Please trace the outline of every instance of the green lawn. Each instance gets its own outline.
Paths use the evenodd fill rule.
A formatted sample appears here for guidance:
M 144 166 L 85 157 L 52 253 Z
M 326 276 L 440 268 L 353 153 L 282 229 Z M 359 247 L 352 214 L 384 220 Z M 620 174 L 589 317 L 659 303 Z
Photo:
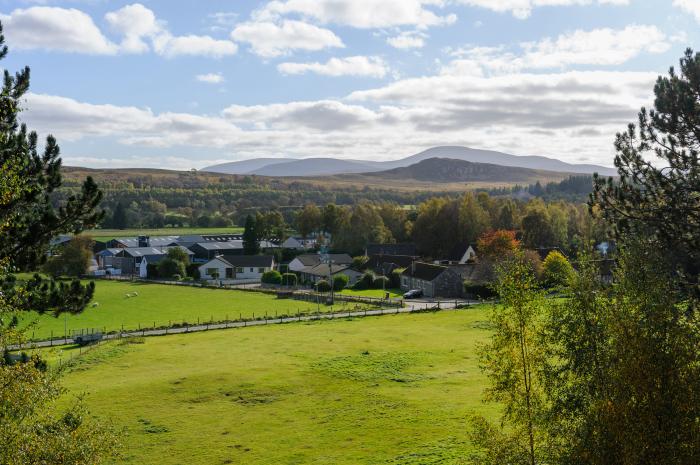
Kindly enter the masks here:
M 390 293 L 390 298 L 398 298 L 402 297 L 403 293 L 400 289 L 387 289 L 385 292 L 381 289 L 354 290 L 354 289 L 345 289 L 341 291 L 341 294 L 366 297 L 384 298 L 386 292 Z
M 281 464 L 357 465 L 368 464 L 462 464 L 469 447 L 466 416 L 474 411 L 493 417 L 498 408 L 480 401 L 486 381 L 477 364 L 475 346 L 488 338 L 487 310 L 484 306 L 470 310 L 376 317 L 244 328 L 143 339 L 137 344 L 109 343 L 83 356 L 63 377 L 70 397 L 83 393 L 92 415 L 113 420 L 117 428 L 125 428 L 122 457 L 114 463 L 143 464 L 237 464 L 258 465 Z
M 140 235 L 158 236 L 206 234 L 239 234 L 243 232 L 243 228 L 239 227 L 203 228 L 181 228 L 176 227 L 172 228 L 148 229 L 127 229 L 123 230 L 107 229 L 96 229 L 85 231 L 85 234 L 89 235 L 98 240 L 105 241 L 115 238 L 132 237 Z
M 63 315 L 58 318 L 48 315 L 33 314 L 23 318 L 23 325 L 31 325 L 28 330 L 28 336 L 35 339 L 51 337 L 52 331 L 54 336 L 64 336 L 64 330 L 79 330 L 89 328 L 98 328 L 102 330 L 113 331 L 120 329 L 123 324 L 124 329 L 137 329 L 143 327 L 166 326 L 172 323 L 187 322 L 191 324 L 204 321 L 259 317 L 266 314 L 270 316 L 316 312 L 318 307 L 313 303 L 287 299 L 278 299 L 273 295 L 235 290 L 222 290 L 170 285 L 137 283 L 122 281 L 109 281 L 97 280 L 96 291 L 93 302 L 99 305 L 95 307 L 90 306 L 80 315 Z M 352 308 L 357 304 L 339 302 L 334 307 L 320 305 L 320 311 L 342 310 Z M 125 294 L 132 294 L 136 292 L 139 296 L 127 298 Z

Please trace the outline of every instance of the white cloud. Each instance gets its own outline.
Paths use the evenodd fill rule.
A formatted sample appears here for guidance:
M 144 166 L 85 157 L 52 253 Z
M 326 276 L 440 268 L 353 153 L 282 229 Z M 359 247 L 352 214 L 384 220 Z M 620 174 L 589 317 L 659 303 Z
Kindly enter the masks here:
M 147 37 L 153 38 L 156 34 L 164 32 L 164 25 L 158 22 L 153 12 L 149 9 L 140 4 L 132 4 L 115 11 L 106 14 L 105 19 L 109 24 L 113 30 L 123 35 L 124 37 L 121 44 L 122 51 L 129 53 L 144 53 L 150 49 L 149 45 L 143 39 Z
M 235 43 L 227 40 L 220 40 L 204 35 L 173 36 L 168 33 L 164 33 L 155 37 L 153 41 L 153 47 L 156 52 L 168 58 L 185 55 L 194 56 L 202 56 L 216 58 L 237 54 L 238 47 Z
M 304 74 L 308 72 L 335 77 L 342 76 L 365 76 L 370 77 L 383 78 L 389 70 L 387 64 L 379 57 L 353 56 L 342 58 L 332 58 L 324 63 L 315 62 L 311 63 L 300 63 L 286 62 L 278 65 L 276 69 L 285 74 Z
M 700 0 L 673 0 L 673 6 L 677 7 L 686 12 L 694 16 L 696 21 L 700 22 Z
M 404 31 L 396 36 L 387 39 L 387 43 L 393 47 L 399 49 L 404 49 L 421 48 L 425 46 L 425 38 L 428 38 L 427 34 L 417 31 Z
M 183 55 L 212 57 L 217 58 L 235 54 L 238 48 L 236 44 L 228 40 L 216 39 L 206 35 L 192 35 L 174 36 L 167 30 L 165 22 L 159 21 L 151 10 L 141 4 L 136 3 L 106 14 L 105 19 L 113 29 L 124 36 L 121 46 L 121 51 L 129 53 L 143 53 L 152 49 L 158 54 L 170 58 Z
M 480 7 L 501 13 L 504 12 L 510 12 L 517 18 L 524 19 L 530 16 L 534 8 L 548 6 L 564 6 L 597 4 L 602 5 L 608 4 L 613 5 L 625 5 L 629 4 L 629 0 L 457 0 L 457 2 L 466 5 Z
M 106 38 L 88 15 L 79 10 L 54 7 L 37 6 L 26 9 L 16 9 L 8 15 L 0 15 L 8 42 L 11 47 L 21 49 L 39 49 L 91 54 L 116 54 L 119 48 Z
M 162 149 L 166 155 L 181 150 L 205 153 L 209 159 L 214 149 L 247 154 L 251 157 L 282 154 L 300 156 L 332 156 L 370 159 L 397 158 L 434 145 L 467 145 L 522 154 L 548 155 L 571 161 L 585 157 L 594 162 L 609 164 L 613 150 L 614 134 L 635 119 L 639 106 L 650 104 L 656 73 L 573 71 L 564 73 L 516 74 L 490 77 L 439 75 L 401 80 L 372 89 L 354 92 L 344 99 L 279 103 L 263 105 L 231 105 L 218 115 L 205 116 L 188 113 L 155 113 L 146 108 L 97 105 L 54 96 L 30 94 L 23 117 L 32 129 L 56 134 L 60 141 L 110 137 L 122 144 L 146 150 Z M 188 166 L 204 166 L 193 157 Z
M 358 28 L 378 28 L 409 25 L 423 27 L 454 23 L 456 19 L 455 15 L 440 16 L 428 7 L 442 8 L 447 2 L 443 0 L 285 0 L 276 0 L 270 2 L 253 14 L 260 20 L 271 20 L 282 16 L 294 14 L 309 18 L 328 24 L 346 25 Z
M 220 73 L 209 73 L 205 74 L 200 74 L 195 77 L 197 81 L 212 84 L 216 84 L 223 83 L 225 80 L 224 76 Z
M 340 48 L 344 47 L 342 40 L 330 30 L 318 27 L 314 25 L 300 21 L 290 20 L 284 20 L 279 23 L 264 21 L 252 21 L 238 24 L 232 32 L 231 37 L 237 41 L 250 43 L 254 53 L 264 57 L 273 57 L 288 54 L 295 50 L 316 51 L 333 47 Z
M 521 43 L 516 51 L 507 50 L 504 46 L 498 47 L 475 47 L 453 51 L 451 55 L 459 57 L 443 68 L 442 74 L 456 74 L 467 72 L 472 75 L 481 74 L 485 71 L 493 73 L 509 73 L 525 70 L 566 68 L 575 65 L 587 65 L 606 66 L 622 64 L 643 53 L 662 53 L 670 48 L 670 39 L 655 26 L 631 25 L 619 30 L 605 28 L 586 31 L 578 30 L 552 38 L 546 38 L 536 42 Z

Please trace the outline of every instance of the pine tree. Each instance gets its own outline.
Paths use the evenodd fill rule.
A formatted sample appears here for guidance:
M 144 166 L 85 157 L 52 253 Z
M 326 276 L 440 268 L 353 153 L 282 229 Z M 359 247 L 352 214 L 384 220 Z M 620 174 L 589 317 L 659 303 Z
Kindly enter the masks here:
M 245 223 L 243 237 L 243 246 L 244 254 L 249 255 L 257 255 L 260 251 L 260 245 L 258 241 L 258 235 L 255 218 L 251 215 L 248 215 Z
M 112 217 L 112 227 L 116 229 L 126 229 L 128 225 L 128 222 L 126 210 L 122 202 L 119 202 L 115 208 Z
M 628 232 L 644 235 L 650 239 L 650 247 L 658 247 L 678 265 L 677 271 L 684 275 L 685 288 L 693 295 L 700 298 L 700 165 L 698 159 L 700 148 L 700 56 L 688 49 L 680 62 L 680 75 L 671 67 L 668 77 L 659 77 L 654 88 L 655 97 L 654 108 L 648 111 L 643 107 L 639 114 L 639 125 L 630 124 L 626 132 L 617 134 L 615 145 L 617 153 L 614 162 L 619 174 L 619 181 L 596 177 L 590 206 L 599 206 L 605 218 L 615 226 L 618 236 Z M 651 162 L 655 156 L 659 161 Z

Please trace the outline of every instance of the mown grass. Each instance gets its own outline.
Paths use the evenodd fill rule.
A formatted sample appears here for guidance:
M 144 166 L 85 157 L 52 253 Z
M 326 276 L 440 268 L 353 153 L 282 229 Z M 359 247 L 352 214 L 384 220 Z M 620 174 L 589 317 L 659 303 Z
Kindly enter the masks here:
M 477 364 L 476 346 L 489 336 L 483 324 L 488 308 L 479 307 L 463 311 L 388 316 L 246 328 L 155 338 L 109 350 L 109 344 L 90 353 L 83 364 L 69 368 L 63 379 L 69 393 L 66 400 L 83 393 L 92 415 L 113 419 L 117 428 L 125 428 L 122 457 L 114 463 L 205 464 L 322 464 L 326 465 L 399 464 L 461 464 L 469 450 L 467 416 L 475 411 L 493 417 L 497 407 L 480 402 L 486 381 Z
M 402 297 L 403 293 L 400 289 L 386 289 L 385 291 L 381 289 L 353 290 L 352 289 L 342 289 L 341 294 L 347 295 L 380 298 L 385 298 L 385 293 L 389 292 L 390 298 L 398 298 Z
M 226 290 L 121 281 L 97 280 L 93 301 L 97 306 L 90 306 L 78 315 L 62 315 L 57 318 L 51 315 L 39 315 L 35 313 L 22 316 L 22 327 L 27 327 L 27 337 L 34 339 L 63 336 L 65 331 L 70 335 L 72 330 L 97 329 L 104 331 L 132 330 L 143 328 L 162 327 L 174 324 L 196 324 L 200 322 L 255 318 L 265 316 L 305 314 L 317 312 L 339 311 L 352 308 L 359 304 L 338 302 L 333 306 L 289 299 L 279 299 L 273 295 L 236 290 Z M 125 297 L 136 292 L 139 296 Z
M 145 229 L 126 229 L 122 230 L 114 229 L 94 229 L 85 231 L 84 234 L 88 235 L 98 240 L 105 241 L 116 238 L 135 237 L 140 235 L 157 236 L 173 236 L 203 234 L 239 234 L 243 232 L 243 228 L 239 227 L 203 228 L 179 227 L 173 227 L 171 228 Z

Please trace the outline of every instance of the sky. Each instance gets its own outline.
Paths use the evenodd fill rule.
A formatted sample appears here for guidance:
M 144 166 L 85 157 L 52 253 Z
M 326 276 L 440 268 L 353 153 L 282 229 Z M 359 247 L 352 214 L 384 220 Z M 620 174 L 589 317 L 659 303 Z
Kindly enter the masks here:
M 0 16 L 10 53 L 0 66 L 12 72 L 30 66 L 32 86 L 23 104 L 22 121 L 41 136 L 56 135 L 65 165 L 105 168 L 137 167 L 191 169 L 229 161 L 265 157 L 332 157 L 352 159 L 385 160 L 401 158 L 438 145 L 456 145 L 497 150 L 518 155 L 543 155 L 574 163 L 612 164 L 614 135 L 636 120 L 640 107 L 652 105 L 655 78 L 677 64 L 685 49 L 700 41 L 700 0 L 200 0 L 196 1 L 144 0 L 140 3 L 98 0 L 0 0 Z

